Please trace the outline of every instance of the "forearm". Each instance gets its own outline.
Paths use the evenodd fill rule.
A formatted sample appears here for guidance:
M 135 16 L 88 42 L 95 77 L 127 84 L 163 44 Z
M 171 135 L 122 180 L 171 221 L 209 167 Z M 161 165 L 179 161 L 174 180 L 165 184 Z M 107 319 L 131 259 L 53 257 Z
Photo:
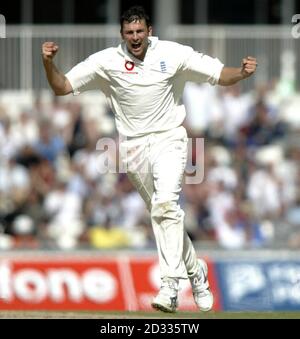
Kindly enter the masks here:
M 248 57 L 243 59 L 242 62 L 242 67 L 239 68 L 225 67 L 222 70 L 219 81 L 219 84 L 223 86 L 228 86 L 236 84 L 236 83 L 253 75 L 256 70 L 257 66 L 257 62 L 256 58 L 249 56 Z
M 235 84 L 240 81 L 244 79 L 245 77 L 243 74 L 241 66 L 240 68 L 238 68 L 224 67 L 221 73 L 219 81 L 219 85 L 224 86 L 230 86 Z
M 68 81 L 64 74 L 59 71 L 52 60 L 45 60 L 44 58 L 43 62 L 48 82 L 55 94 L 56 95 L 64 95 L 68 94 L 72 91 L 71 90 L 68 85 Z

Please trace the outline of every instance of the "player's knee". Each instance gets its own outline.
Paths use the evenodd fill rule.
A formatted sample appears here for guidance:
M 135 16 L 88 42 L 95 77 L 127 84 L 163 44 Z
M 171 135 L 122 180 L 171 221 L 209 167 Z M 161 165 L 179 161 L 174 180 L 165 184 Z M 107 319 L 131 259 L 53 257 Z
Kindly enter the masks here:
M 167 202 L 161 203 L 157 203 L 152 205 L 151 214 L 151 218 L 157 223 L 161 223 L 166 220 L 175 221 L 177 221 L 181 216 L 181 210 L 176 201 L 169 201 Z

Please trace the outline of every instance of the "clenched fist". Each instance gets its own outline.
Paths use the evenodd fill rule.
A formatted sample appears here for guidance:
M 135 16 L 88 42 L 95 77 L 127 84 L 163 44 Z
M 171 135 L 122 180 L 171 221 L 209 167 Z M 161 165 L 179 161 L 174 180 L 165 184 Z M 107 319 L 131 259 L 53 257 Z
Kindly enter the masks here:
M 47 61 L 51 61 L 55 56 L 59 48 L 59 47 L 56 43 L 52 42 L 44 42 L 42 46 L 42 53 L 43 59 Z
M 248 56 L 248 57 L 243 59 L 242 64 L 242 74 L 244 78 L 246 78 L 252 75 L 256 70 L 257 66 L 257 62 L 256 58 Z

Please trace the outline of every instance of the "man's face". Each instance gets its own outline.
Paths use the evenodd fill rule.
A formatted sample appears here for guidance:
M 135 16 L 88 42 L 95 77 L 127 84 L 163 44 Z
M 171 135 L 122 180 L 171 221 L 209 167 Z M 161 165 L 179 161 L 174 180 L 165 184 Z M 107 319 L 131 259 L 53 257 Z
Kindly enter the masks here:
M 127 46 L 128 51 L 135 57 L 143 61 L 148 47 L 148 37 L 152 35 L 152 27 L 147 27 L 145 20 L 144 20 L 134 21 L 130 23 L 125 21 L 123 24 L 122 30 L 121 32 L 122 38 L 125 42 Z

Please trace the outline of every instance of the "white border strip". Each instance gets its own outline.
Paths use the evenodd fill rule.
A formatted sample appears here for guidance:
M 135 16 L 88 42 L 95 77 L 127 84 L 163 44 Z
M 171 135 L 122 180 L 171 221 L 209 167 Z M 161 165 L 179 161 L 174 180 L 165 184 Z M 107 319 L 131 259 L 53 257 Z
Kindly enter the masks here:
M 129 311 L 136 311 L 138 310 L 138 306 L 137 295 L 134 286 L 134 282 L 131 270 L 130 269 L 129 257 L 125 256 L 121 258 L 118 258 L 117 262 L 120 275 L 121 287 L 123 290 L 123 295 L 125 300 L 126 308 Z

